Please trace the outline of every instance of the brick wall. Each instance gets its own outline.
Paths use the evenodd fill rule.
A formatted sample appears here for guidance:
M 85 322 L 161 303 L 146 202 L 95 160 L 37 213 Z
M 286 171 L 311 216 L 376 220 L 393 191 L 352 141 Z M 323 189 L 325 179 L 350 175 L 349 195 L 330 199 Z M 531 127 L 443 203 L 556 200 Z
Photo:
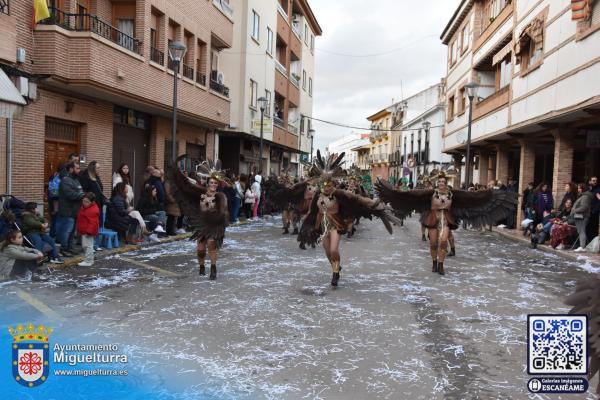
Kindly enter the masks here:
M 573 160 L 574 152 L 572 140 L 572 136 L 567 132 L 556 131 L 554 135 L 555 139 L 553 175 L 552 189 L 555 202 L 560 201 L 561 197 L 564 192 L 564 185 L 572 180 Z
M 534 178 L 535 164 L 535 151 L 532 143 L 525 140 L 520 140 L 519 142 L 521 146 L 520 157 L 520 163 L 519 180 L 518 184 L 519 188 L 518 193 L 522 194 L 529 182 L 533 182 Z M 519 198 L 519 204 L 517 212 L 517 223 L 523 220 L 523 213 L 521 207 L 524 199 L 521 195 Z

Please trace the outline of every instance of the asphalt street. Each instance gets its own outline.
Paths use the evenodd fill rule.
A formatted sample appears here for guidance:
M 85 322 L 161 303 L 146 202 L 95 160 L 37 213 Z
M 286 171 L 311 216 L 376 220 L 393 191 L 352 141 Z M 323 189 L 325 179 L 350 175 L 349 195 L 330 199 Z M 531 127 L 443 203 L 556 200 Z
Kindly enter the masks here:
M 164 394 L 164 398 L 191 399 L 439 399 L 596 398 L 592 394 L 561 396 L 530 395 L 527 390 L 526 347 L 526 314 L 567 312 L 562 299 L 573 290 L 576 282 L 599 272 L 583 260 L 571 261 L 533 249 L 490 232 L 456 231 L 457 257 L 447 258 L 445 277 L 432 273 L 427 244 L 421 241 L 417 219 L 408 220 L 404 227 L 397 227 L 391 237 L 379 222 L 363 221 L 353 239 L 344 239 L 341 248 L 343 272 L 338 288 L 330 288 L 331 270 L 321 248 L 301 251 L 294 236 L 281 234 L 279 217 L 230 228 L 220 255 L 218 281 L 198 276 L 194 243 L 188 241 L 165 244 L 101 260 L 90 268 L 73 268 L 45 275 L 41 282 L 5 282 L 0 285 L 0 303 L 8 315 L 50 323 L 71 341 L 82 340 L 119 344 L 131 357 L 130 368 L 143 376 L 153 376 L 146 382 L 137 382 Z

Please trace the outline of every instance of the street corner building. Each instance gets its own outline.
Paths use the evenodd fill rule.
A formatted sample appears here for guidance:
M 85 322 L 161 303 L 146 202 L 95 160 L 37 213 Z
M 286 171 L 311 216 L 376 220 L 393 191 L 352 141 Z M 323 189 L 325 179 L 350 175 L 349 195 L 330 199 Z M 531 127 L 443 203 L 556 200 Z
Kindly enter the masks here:
M 188 49 L 179 67 L 177 143 L 178 154 L 188 153 L 193 163 L 215 157 L 219 148 L 215 131 L 228 126 L 230 119 L 230 91 L 221 73 L 223 66 L 219 59 L 222 50 L 231 47 L 233 42 L 233 11 L 225 1 L 201 0 L 147 0 L 125 1 L 97 0 L 49 0 L 47 18 L 32 15 L 33 1 L 0 0 L 0 67 L 10 78 L 27 102 L 20 113 L 8 123 L 0 121 L 0 164 L 6 165 L 8 129 L 12 131 L 12 194 L 30 201 L 42 202 L 45 197 L 45 182 L 71 152 L 81 154 L 82 166 L 95 159 L 101 166 L 101 179 L 110 183 L 112 173 L 123 162 L 130 166 L 136 192 L 140 191 L 144 170 L 149 164 L 164 168 L 171 158 L 174 66 L 168 54 L 168 44 L 177 41 L 184 43 Z M 0 167 L 0 192 L 7 192 L 7 170 Z M 104 185 L 108 192 L 112 185 Z
M 466 146 L 468 141 L 469 107 L 472 103 L 471 162 L 474 166 L 470 182 L 486 184 L 489 180 L 498 179 L 505 183 L 510 179 L 518 182 L 520 194 L 529 182 L 547 182 L 551 185 L 555 198 L 568 181 L 582 182 L 600 172 L 600 64 L 600 1 L 584 0 L 543 0 L 534 2 L 519 0 L 462 0 L 442 32 L 441 39 L 448 49 L 446 85 L 446 117 L 443 150 L 453 155 L 455 166 L 461 168 L 464 182 Z M 475 85 L 476 93 L 469 93 L 469 82 Z

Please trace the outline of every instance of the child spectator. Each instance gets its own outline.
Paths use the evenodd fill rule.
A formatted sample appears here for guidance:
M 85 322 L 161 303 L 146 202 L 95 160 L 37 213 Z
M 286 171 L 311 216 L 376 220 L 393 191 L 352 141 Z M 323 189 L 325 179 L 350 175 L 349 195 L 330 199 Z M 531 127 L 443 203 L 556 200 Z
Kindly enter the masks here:
M 48 244 L 50 247 L 50 262 L 53 264 L 63 264 L 64 262 L 59 258 L 55 242 L 49 234 L 49 226 L 44 217 L 40 216 L 37 210 L 37 203 L 33 202 L 27 202 L 22 217 L 22 232 L 35 248 L 42 253 L 44 252 L 44 244 Z
M 98 235 L 99 227 L 99 219 L 100 213 L 98 205 L 95 202 L 95 194 L 89 191 L 82 200 L 82 206 L 79 211 L 77 217 L 77 231 L 81 237 L 83 250 L 84 248 L 85 256 L 84 260 L 77 265 L 83 267 L 89 267 L 93 265 L 94 261 L 94 238 Z
M 23 275 L 26 270 L 34 271 L 38 268 L 38 263 L 42 261 L 44 257 L 43 253 L 36 249 L 28 248 L 23 246 L 23 237 L 21 232 L 17 230 L 13 230 L 7 235 L 6 239 L 0 246 L 0 278 L 19 276 Z

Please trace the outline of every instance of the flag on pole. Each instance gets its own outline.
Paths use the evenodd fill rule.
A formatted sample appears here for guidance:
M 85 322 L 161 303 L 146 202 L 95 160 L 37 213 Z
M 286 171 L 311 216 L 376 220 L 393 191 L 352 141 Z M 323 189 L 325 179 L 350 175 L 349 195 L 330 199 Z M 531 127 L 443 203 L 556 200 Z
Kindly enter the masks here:
M 50 17 L 50 15 L 46 0 L 33 0 L 33 8 L 32 23 L 32 27 L 35 27 L 35 24 L 42 20 Z

